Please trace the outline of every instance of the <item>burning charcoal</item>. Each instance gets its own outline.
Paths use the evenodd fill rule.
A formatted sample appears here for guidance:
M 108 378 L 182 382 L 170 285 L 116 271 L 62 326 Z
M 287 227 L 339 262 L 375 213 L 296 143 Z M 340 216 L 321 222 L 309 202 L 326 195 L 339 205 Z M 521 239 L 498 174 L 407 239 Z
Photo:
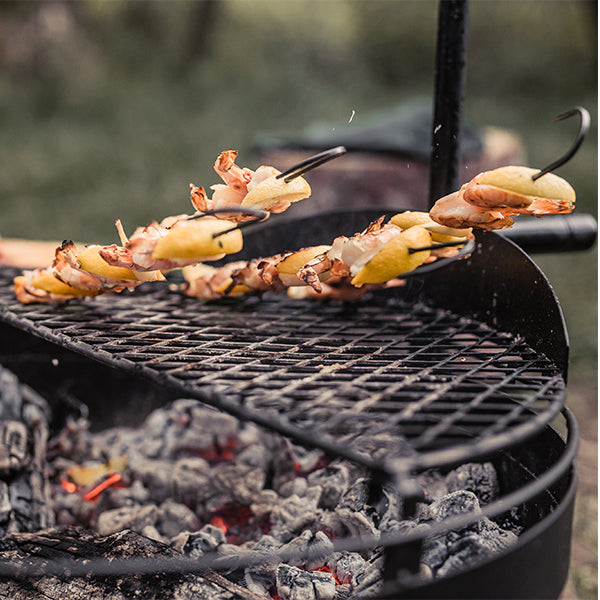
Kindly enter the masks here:
M 356 580 L 356 586 L 353 592 L 355 597 L 367 597 L 374 596 L 378 594 L 382 586 L 383 558 L 382 554 L 375 554 L 375 556 L 366 563 L 366 568 L 354 576 Z
M 50 526 L 54 523 L 54 514 L 49 501 L 49 485 L 47 477 L 46 451 L 48 432 L 48 420 L 49 410 L 46 402 L 29 388 L 21 384 L 16 376 L 0 366 L 0 536 L 15 532 L 27 532 Z
M 516 542 L 518 538 L 516 534 L 511 531 L 502 528 L 494 522 L 487 518 L 484 518 L 481 523 L 480 532 L 481 537 L 485 539 L 491 550 L 495 552 L 504 550 L 511 545 Z
M 152 502 L 149 490 L 138 480 L 132 482 L 129 486 L 121 488 L 108 488 L 102 493 L 97 504 L 97 508 L 98 512 L 102 512 L 125 506 L 138 506 L 148 504 Z
M 436 470 L 431 470 L 420 474 L 416 478 L 417 482 L 426 494 L 429 499 L 434 500 L 446 495 L 450 491 L 457 491 L 460 487 L 449 491 L 447 482 L 449 476 L 445 476 Z
M 27 429 L 24 423 L 15 421 L 5 421 L 0 423 L 0 476 L 8 476 L 12 473 L 24 467 L 27 454 Z
M 270 598 L 269 590 L 274 586 L 274 581 L 272 577 L 258 573 L 252 572 L 246 568 L 244 575 L 244 582 L 249 591 L 257 595 L 262 598 Z
M 363 512 L 356 512 L 346 508 L 342 508 L 332 512 L 328 512 L 323 515 L 322 522 L 336 537 L 346 537 L 350 536 L 365 537 L 378 537 L 380 533 L 370 518 Z
M 10 501 L 9 490 L 8 485 L 4 481 L 0 481 L 0 525 L 8 524 L 10 516 L 12 510 L 12 506 Z
M 400 521 L 394 520 L 390 520 L 388 524 L 388 529 L 386 529 L 386 533 L 411 534 L 419 534 L 425 536 L 431 527 L 427 522 L 420 522 L 417 520 L 404 520 Z
M 257 518 L 261 519 L 268 516 L 273 508 L 280 500 L 279 495 L 274 490 L 264 489 L 260 493 L 250 506 L 252 512 Z
M 459 538 L 449 546 L 449 558 L 437 569 L 436 576 L 441 577 L 454 573 L 459 572 L 472 565 L 478 561 L 490 555 L 493 551 L 483 538 L 474 532 L 469 532 Z
M 164 458 L 175 458 L 199 450 L 215 450 L 226 447 L 232 439 L 237 439 L 238 421 L 234 417 L 206 406 L 195 400 L 187 399 L 181 399 L 174 402 L 165 409 L 155 411 L 149 416 L 144 424 L 143 428 L 148 439 L 153 440 L 162 440 L 162 446 L 157 456 Z
M 331 571 L 340 584 L 350 584 L 350 589 L 356 588 L 358 574 L 365 570 L 368 562 L 359 554 L 355 552 L 340 552 L 335 554 L 327 561 L 326 565 Z
M 339 503 L 339 508 L 348 508 L 354 511 L 362 510 L 367 505 L 368 489 L 368 479 L 362 478 L 355 481 L 342 496 Z
M 282 600 L 332 600 L 335 596 L 335 579 L 331 573 L 321 572 L 315 571 L 311 572 L 307 572 L 292 566 L 286 565 L 280 565 L 277 570 L 277 591 Z
M 308 570 L 315 569 L 322 566 L 331 555 L 333 551 L 333 545 L 331 541 L 323 532 L 319 531 L 313 534 L 310 530 L 306 530 L 299 536 L 293 539 L 281 547 L 281 552 L 287 556 L 289 551 L 291 557 L 285 561 L 292 566 L 303 567 Z
M 159 514 L 159 508 L 155 505 L 151 504 L 143 507 L 124 507 L 104 512 L 98 516 L 96 528 L 100 535 L 109 535 L 127 529 L 138 532 L 142 531 L 144 527 L 156 524 Z
M 319 500 L 319 507 L 330 510 L 336 507 L 342 495 L 346 492 L 349 482 L 349 476 L 348 469 L 343 465 L 330 465 L 322 469 L 320 469 L 309 474 L 307 478 L 309 485 L 319 485 L 321 489 L 321 494 Z
M 68 493 L 55 496 L 55 511 L 57 515 L 57 523 L 63 525 L 68 525 L 89 523 L 93 518 L 95 513 L 98 514 L 96 510 L 96 504 L 90 501 L 84 501 L 78 493 Z
M 282 497 L 289 497 L 294 495 L 299 496 L 304 496 L 308 489 L 309 485 L 307 479 L 303 477 L 295 477 L 292 479 L 284 482 L 277 486 L 277 490 Z
M 206 553 L 212 552 L 225 543 L 225 534 L 220 528 L 212 525 L 205 525 L 202 529 L 189 535 L 182 549 L 183 553 L 193 558 L 198 557 Z
M 449 554 L 446 541 L 446 536 L 443 535 L 425 540 L 423 547 L 421 559 L 422 563 L 432 570 L 434 572 L 442 566 L 448 558 Z
M 212 487 L 208 475 L 210 468 L 204 459 L 193 457 L 186 457 L 174 462 L 166 460 L 145 460 L 136 464 L 132 471 L 134 477 L 139 478 L 149 490 L 155 502 L 162 502 L 169 498 L 192 505 L 196 505 L 211 493 Z
M 276 570 L 279 563 L 272 558 L 281 547 L 281 544 L 270 535 L 263 535 L 257 542 L 248 542 L 243 545 L 244 549 L 249 551 L 252 557 L 263 554 L 269 557 L 259 561 L 244 570 L 244 578 L 249 588 L 259 594 L 263 591 L 263 595 L 275 585 L 276 575 Z
M 199 520 L 193 511 L 184 505 L 171 500 L 167 500 L 160 505 L 160 512 L 156 526 L 159 532 L 164 536 L 169 539 L 184 531 L 196 531 L 200 526 Z
M 434 521 L 438 522 L 450 517 L 470 512 L 481 513 L 478 499 L 472 492 L 466 491 L 457 491 L 448 494 L 437 500 L 429 506 L 429 515 Z M 476 523 L 469 527 L 478 530 L 480 525 Z
M 477 464 L 479 463 L 471 463 L 460 466 L 449 474 L 446 478 L 449 493 L 459 490 L 466 490 L 474 493 L 478 498 L 481 504 L 486 504 L 496 499 L 499 494 L 499 486 L 496 471 L 491 463 Z
M 240 435 L 239 442 L 245 447 L 239 453 L 235 459 L 239 462 L 252 467 L 259 468 L 266 472 L 270 467 L 271 455 L 267 447 L 259 441 L 261 439 L 254 439 L 258 437 L 256 434 L 253 436 L 248 435 L 244 436 Z M 250 429 L 255 430 L 257 429 L 246 427 L 246 430 Z
M 86 599 L 120 600 L 148 598 L 176 600 L 232 600 L 251 597 L 239 594 L 239 587 L 215 573 L 208 572 L 201 575 L 193 574 L 167 573 L 133 574 L 115 577 L 63 577 L 47 576 L 18 579 L 3 578 L 0 582 L 0 597 L 16 600 L 29 600 L 33 598 L 81 600 Z M 83 529 L 69 529 L 61 528 L 32 533 L 12 534 L 4 539 L 0 553 L 2 564 L 22 565 L 24 557 L 34 558 L 38 574 L 45 575 L 44 569 L 49 560 L 85 560 L 106 559 L 118 563 L 132 556 L 154 560 L 176 558 L 176 551 L 164 544 L 131 531 L 124 531 L 104 538 Z
M 297 472 L 308 473 L 318 468 L 324 459 L 323 452 L 319 450 L 307 448 L 291 443 L 289 440 L 285 439 L 284 442 L 291 458 L 293 461 L 294 467 Z
M 173 484 L 172 486 L 174 468 L 172 462 L 149 459 L 139 463 L 132 469 L 134 476 L 142 482 L 149 491 L 153 499 L 159 503 L 172 496 L 173 490 Z
M 320 494 L 319 488 L 309 488 L 306 495 L 302 497 L 294 495 L 284 499 L 271 510 L 272 535 L 283 542 L 286 542 L 293 538 L 296 533 L 308 528 L 317 522 L 321 512 L 317 507 Z
M 243 504 L 250 504 L 258 497 L 264 486 L 265 480 L 265 474 L 263 470 L 236 462 L 236 463 L 227 464 L 213 471 L 213 475 L 211 479 L 211 484 L 216 492 L 226 495 L 233 501 Z

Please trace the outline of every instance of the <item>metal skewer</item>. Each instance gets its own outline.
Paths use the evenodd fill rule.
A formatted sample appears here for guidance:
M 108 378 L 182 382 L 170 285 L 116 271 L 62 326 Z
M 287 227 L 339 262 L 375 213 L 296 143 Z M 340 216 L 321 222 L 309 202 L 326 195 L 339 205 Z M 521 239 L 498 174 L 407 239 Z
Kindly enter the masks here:
M 462 246 L 466 244 L 468 240 L 462 240 L 460 241 L 448 242 L 433 244 L 429 246 L 420 247 L 416 248 L 408 248 L 409 255 L 418 252 L 430 250 L 434 250 L 442 248 L 451 247 Z
M 276 176 L 276 179 L 284 178 L 284 181 L 287 183 L 309 171 L 325 163 L 346 153 L 347 149 L 343 146 L 337 146 L 308 158 Z
M 189 217 L 188 220 L 198 219 L 219 214 L 241 214 L 253 216 L 253 218 L 235 225 L 228 229 L 211 234 L 213 239 L 231 232 L 237 229 L 243 229 L 243 228 L 256 223 L 262 221 L 268 217 L 269 213 L 261 209 L 241 208 L 221 208 L 206 211 Z
M 570 110 L 560 114 L 553 118 L 553 121 L 558 121 L 579 114 L 580 118 L 580 127 L 576 139 L 568 151 L 561 157 L 532 176 L 534 181 L 568 162 L 578 150 L 589 130 L 591 122 L 591 118 L 589 112 L 583 107 L 577 106 Z

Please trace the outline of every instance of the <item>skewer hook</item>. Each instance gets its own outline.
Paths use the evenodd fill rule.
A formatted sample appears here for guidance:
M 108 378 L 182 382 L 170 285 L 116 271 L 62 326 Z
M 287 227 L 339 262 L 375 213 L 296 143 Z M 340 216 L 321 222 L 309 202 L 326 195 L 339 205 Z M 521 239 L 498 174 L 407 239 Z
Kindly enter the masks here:
M 570 149 L 561 157 L 532 176 L 534 181 L 569 161 L 579 148 L 590 128 L 591 118 L 589 112 L 583 107 L 577 106 L 570 110 L 560 114 L 553 118 L 553 121 L 558 121 L 579 114 L 580 118 L 580 124 L 579 131 L 575 140 Z
M 212 234 L 212 238 L 215 239 L 230 232 L 261 221 L 267 218 L 269 214 L 268 212 L 261 209 L 241 208 L 217 208 L 219 209 L 208 210 L 198 214 L 189 217 L 189 220 L 202 218 L 206 216 L 210 216 L 220 214 L 240 214 L 249 215 L 253 217 L 252 219 L 243 222 L 228 229 L 218 232 Z
M 462 241 L 446 242 L 434 244 L 428 246 L 413 248 L 408 248 L 409 255 L 411 254 L 423 251 L 432 250 L 449 247 L 463 246 L 468 242 L 465 240 L 460 240 Z
M 285 183 L 288 183 L 294 179 L 332 159 L 339 157 L 347 152 L 346 148 L 343 146 L 337 146 L 308 158 L 293 166 L 287 170 L 277 175 L 276 179 L 284 178 Z

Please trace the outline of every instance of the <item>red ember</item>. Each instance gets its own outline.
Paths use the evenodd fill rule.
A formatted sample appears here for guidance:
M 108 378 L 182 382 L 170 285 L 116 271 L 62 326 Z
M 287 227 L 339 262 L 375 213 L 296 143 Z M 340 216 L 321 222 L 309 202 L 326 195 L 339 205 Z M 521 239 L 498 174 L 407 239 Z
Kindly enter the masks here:
M 122 478 L 120 474 L 116 473 L 112 473 L 105 478 L 102 482 L 93 488 L 83 495 L 83 500 L 89 500 L 96 501 L 100 493 L 109 487 L 118 487 L 119 482 L 121 482 Z M 120 487 L 126 487 L 123 483 Z
M 212 464 L 225 462 L 233 460 L 235 458 L 237 446 L 237 438 L 230 438 L 223 444 L 219 444 L 215 442 L 212 447 L 207 448 L 196 451 L 196 454 L 207 461 Z
M 62 479 L 61 478 L 60 483 L 64 490 L 68 492 L 68 493 L 72 493 L 76 492 L 78 488 L 77 488 L 76 484 L 66 479 Z
M 223 506 L 213 513 L 210 522 L 213 525 L 220 528 L 225 534 L 228 543 L 234 544 L 238 545 L 250 540 L 257 539 L 260 535 L 268 533 L 271 527 L 271 524 L 268 518 L 257 520 L 252 512 L 250 506 L 232 503 Z

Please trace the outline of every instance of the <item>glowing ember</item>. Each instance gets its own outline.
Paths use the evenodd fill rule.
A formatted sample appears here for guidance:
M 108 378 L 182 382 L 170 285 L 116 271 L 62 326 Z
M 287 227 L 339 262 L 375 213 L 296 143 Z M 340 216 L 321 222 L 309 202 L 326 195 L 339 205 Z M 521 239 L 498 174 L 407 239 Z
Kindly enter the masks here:
M 340 585 L 341 583 L 339 580 L 329 567 L 325 566 L 323 566 L 315 570 L 317 571 L 331 573 L 335 581 L 336 585 Z
M 196 452 L 200 457 L 212 464 L 220 463 L 230 461 L 235 458 L 237 446 L 237 438 L 229 438 L 224 444 L 214 443 L 212 447 L 200 450 Z
M 257 539 L 263 534 L 268 533 L 271 528 L 271 524 L 268 518 L 257 520 L 250 507 L 246 505 L 231 503 L 225 505 L 213 513 L 210 523 L 219 528 L 224 532 L 228 543 L 239 545 L 247 541 Z
M 84 500 L 96 500 L 102 491 L 103 491 L 109 487 L 115 487 L 122 479 L 121 475 L 117 473 L 114 473 L 107 476 L 102 482 L 86 493 L 83 497 Z M 121 487 L 125 487 L 124 485 Z
M 61 479 L 60 483 L 62 487 L 66 492 L 71 493 L 75 493 L 78 489 L 76 484 L 66 479 Z
M 311 468 L 304 470 L 299 462 L 294 462 L 294 468 L 298 475 L 307 475 L 317 470 L 322 469 L 328 466 L 331 462 L 331 458 L 323 454 L 315 463 Z

